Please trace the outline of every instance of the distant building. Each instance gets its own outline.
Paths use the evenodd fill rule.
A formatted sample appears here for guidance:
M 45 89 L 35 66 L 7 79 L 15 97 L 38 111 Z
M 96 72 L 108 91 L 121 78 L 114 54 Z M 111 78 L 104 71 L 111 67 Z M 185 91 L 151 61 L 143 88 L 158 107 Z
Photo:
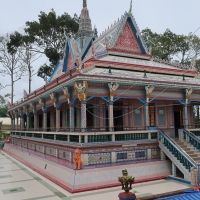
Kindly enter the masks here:
M 8 117 L 4 117 L 6 118 L 0 118 L 0 131 L 3 132 L 10 133 L 11 127 L 11 119 Z

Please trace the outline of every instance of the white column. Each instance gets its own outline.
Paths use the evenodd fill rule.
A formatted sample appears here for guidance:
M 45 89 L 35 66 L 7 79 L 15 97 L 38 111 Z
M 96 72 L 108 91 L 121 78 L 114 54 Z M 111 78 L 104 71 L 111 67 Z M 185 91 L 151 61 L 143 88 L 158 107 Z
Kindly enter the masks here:
M 59 132 L 60 130 L 60 110 L 56 110 L 56 131 Z
M 62 128 L 66 128 L 66 110 L 62 110 Z
M 26 126 L 27 132 L 29 130 L 30 126 L 30 113 L 27 113 L 27 121 Z
M 37 118 L 38 118 L 37 114 L 34 114 L 34 131 L 38 130 L 37 129 Z
M 81 103 L 81 132 L 85 132 L 86 130 L 87 123 L 86 112 L 86 103 Z
M 74 132 L 74 105 L 70 105 L 70 132 Z
M 187 105 L 186 103 L 183 107 L 183 118 L 184 128 L 187 129 L 188 129 L 188 114 Z
M 17 124 L 16 128 L 18 131 L 19 127 L 19 119 L 17 115 Z
M 176 177 L 176 166 L 172 161 L 172 176 Z
M 109 126 L 109 130 L 111 133 L 114 129 L 114 125 L 113 112 L 113 104 L 111 101 L 108 106 L 108 116 L 109 120 L 108 118 Z
M 12 130 L 15 130 L 16 126 L 15 128 L 15 116 L 12 120 Z
M 24 115 L 22 115 L 21 118 L 21 130 L 24 131 Z
M 43 131 L 46 132 L 47 130 L 47 113 L 45 112 L 43 112 Z
M 145 106 L 145 125 L 147 130 L 148 130 L 149 124 L 149 107 L 147 103 Z

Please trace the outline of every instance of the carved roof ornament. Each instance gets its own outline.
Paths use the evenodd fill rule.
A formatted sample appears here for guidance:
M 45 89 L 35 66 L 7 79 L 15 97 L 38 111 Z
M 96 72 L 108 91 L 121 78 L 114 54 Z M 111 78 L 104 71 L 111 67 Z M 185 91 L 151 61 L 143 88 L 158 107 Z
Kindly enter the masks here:
M 75 82 L 74 84 L 74 88 L 80 101 L 83 102 L 87 99 L 88 89 L 88 85 L 87 81 L 82 81 L 84 82 Z
M 188 104 L 188 101 L 193 91 L 193 89 L 192 88 L 188 88 L 187 90 L 186 88 L 186 102 L 184 103 Z
M 41 110 L 44 111 L 44 107 L 42 99 L 39 97 L 38 102 L 39 102 L 39 106 L 43 109 Z
M 146 103 L 149 103 L 150 96 L 155 88 L 153 87 L 155 86 L 150 85 L 149 86 L 145 86 L 146 94 Z
M 23 106 L 23 113 L 26 113 L 27 115 L 27 110 L 26 106 Z
M 113 99 L 117 89 L 118 89 L 119 85 L 118 83 L 108 83 L 108 85 L 110 93 L 110 102 L 113 102 Z
M 70 97 L 69 92 L 67 87 L 63 87 L 63 91 L 64 95 L 68 102 L 69 105 L 70 103 Z
M 132 0 L 131 0 L 130 5 L 129 14 L 133 13 L 132 12 Z
M 50 94 L 50 98 L 52 102 L 53 103 L 55 108 L 57 107 L 56 103 L 56 99 L 54 93 L 52 91 Z
M 30 108 L 34 114 L 35 109 L 33 103 L 30 103 Z

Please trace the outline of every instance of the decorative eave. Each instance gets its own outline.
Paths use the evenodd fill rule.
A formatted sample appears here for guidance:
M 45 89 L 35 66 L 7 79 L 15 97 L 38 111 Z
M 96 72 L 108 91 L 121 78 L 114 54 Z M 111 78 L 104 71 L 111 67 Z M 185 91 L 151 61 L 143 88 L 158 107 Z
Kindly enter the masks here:
M 93 63 L 93 65 L 98 66 L 104 68 L 112 67 L 113 68 L 126 70 L 137 71 L 142 71 L 147 70 L 145 71 L 151 73 L 164 74 L 169 74 L 181 76 L 184 74 L 185 76 L 194 77 L 195 77 L 196 73 L 195 71 L 182 69 L 178 68 L 163 68 L 148 66 L 133 64 L 124 63 L 120 62 L 107 61 L 95 59 L 89 59 L 91 60 L 87 60 L 87 62 L 92 61 Z

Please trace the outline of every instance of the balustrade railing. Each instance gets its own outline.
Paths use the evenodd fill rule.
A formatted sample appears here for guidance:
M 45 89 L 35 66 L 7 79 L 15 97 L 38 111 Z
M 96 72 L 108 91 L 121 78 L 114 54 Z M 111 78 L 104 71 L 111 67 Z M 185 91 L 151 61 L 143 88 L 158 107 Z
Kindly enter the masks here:
M 185 129 L 181 129 L 183 130 L 183 139 L 187 142 L 189 143 L 199 151 L 200 151 L 200 139 L 198 139 L 194 133 L 190 131 L 186 131 Z
M 196 168 L 196 165 L 194 161 L 185 155 L 183 151 L 178 148 L 172 141 L 169 137 L 160 131 L 158 131 L 159 135 L 159 141 L 173 154 L 171 155 L 175 156 L 180 162 L 189 172 L 191 168 L 192 167 Z
M 140 131 L 127 131 L 123 133 L 121 132 L 82 132 L 84 133 L 78 132 L 80 133 L 72 132 L 66 132 L 68 133 L 62 132 L 40 132 L 32 131 L 34 132 L 26 131 L 15 131 L 11 132 L 11 136 L 34 138 L 38 138 L 50 140 L 54 140 L 70 142 L 77 143 L 88 143 L 109 142 L 120 142 L 138 140 L 157 140 L 158 136 L 158 131 L 156 130 L 153 131 L 149 130 L 142 130 Z

